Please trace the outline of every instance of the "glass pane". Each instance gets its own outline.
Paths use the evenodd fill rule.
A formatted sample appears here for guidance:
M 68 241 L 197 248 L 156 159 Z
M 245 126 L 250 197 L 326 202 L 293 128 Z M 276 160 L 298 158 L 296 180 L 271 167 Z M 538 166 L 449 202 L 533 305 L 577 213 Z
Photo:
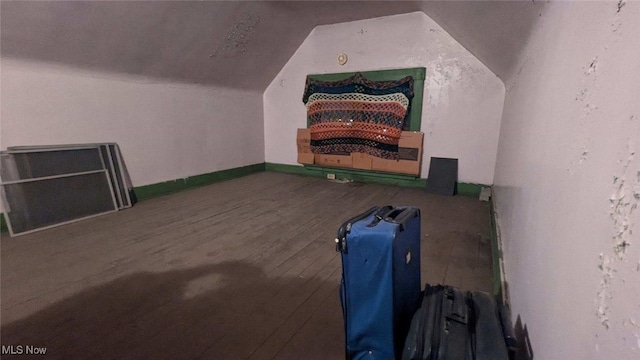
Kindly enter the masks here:
M 0 156 L 0 175 L 3 182 L 75 173 L 104 169 L 98 148 L 76 149 L 53 151 L 47 151 L 27 152 L 23 153 L 15 152 L 2 153 Z
M 113 188 L 115 192 L 115 198 L 118 208 L 122 208 L 123 207 L 121 199 L 121 195 L 118 192 L 117 180 L 115 172 L 111 165 L 113 161 L 110 161 L 108 147 L 107 145 L 100 145 L 100 151 L 104 160 L 105 167 L 108 171 L 108 175 Z
M 114 163 L 114 167 L 116 175 L 116 180 L 115 184 L 117 184 L 118 189 L 122 195 L 123 199 L 124 206 L 130 207 L 131 205 L 127 199 L 126 194 L 128 190 L 126 187 L 122 170 L 118 161 L 118 157 L 116 153 L 117 149 L 113 146 L 109 146 L 109 150 L 113 159 Z
M 109 211 L 116 210 L 113 200 L 108 180 L 104 172 L 98 173 L 12 184 L 2 186 L 6 201 L 5 207 L 12 229 L 15 234 L 93 215 Z

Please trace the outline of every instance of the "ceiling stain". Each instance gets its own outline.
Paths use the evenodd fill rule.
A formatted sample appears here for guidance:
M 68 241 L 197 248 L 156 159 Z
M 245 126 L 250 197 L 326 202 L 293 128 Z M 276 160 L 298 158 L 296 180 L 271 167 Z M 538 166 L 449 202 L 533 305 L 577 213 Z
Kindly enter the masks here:
M 241 55 L 246 53 L 248 44 L 253 36 L 256 28 L 260 22 L 260 17 L 256 15 L 250 14 L 245 16 L 245 18 L 234 24 L 225 36 L 223 44 L 219 46 L 214 53 L 212 57 L 220 57 Z

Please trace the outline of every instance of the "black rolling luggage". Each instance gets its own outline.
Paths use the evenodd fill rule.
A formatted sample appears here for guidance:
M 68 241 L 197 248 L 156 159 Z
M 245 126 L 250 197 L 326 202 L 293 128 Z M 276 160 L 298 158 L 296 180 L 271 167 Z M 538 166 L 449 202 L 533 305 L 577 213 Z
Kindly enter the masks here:
M 402 359 L 409 360 L 504 360 L 510 359 L 506 340 L 511 340 L 511 331 L 504 331 L 497 303 L 489 293 L 462 291 L 452 286 L 431 286 L 427 284 L 425 288 L 421 307 L 414 315 L 406 341 Z

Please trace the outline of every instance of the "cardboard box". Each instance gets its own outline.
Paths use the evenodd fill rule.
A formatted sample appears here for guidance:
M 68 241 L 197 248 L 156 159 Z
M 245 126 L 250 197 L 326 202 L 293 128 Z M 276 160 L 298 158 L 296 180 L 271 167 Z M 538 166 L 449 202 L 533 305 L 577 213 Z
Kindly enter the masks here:
M 298 163 L 303 164 L 310 164 L 308 165 L 314 164 L 314 154 L 310 153 L 298 153 L 297 160 Z
M 310 146 L 310 130 L 308 129 L 297 129 L 297 137 L 296 141 L 297 143 L 298 153 L 311 153 Z
M 297 139 L 296 139 L 298 155 L 297 158 L 297 162 L 301 164 L 314 164 L 314 155 L 311 151 L 310 146 L 310 129 L 297 129 Z
M 315 154 L 311 153 L 310 144 L 310 129 L 297 129 L 297 162 L 301 164 L 316 164 L 321 166 L 351 168 L 363 170 L 371 170 L 414 175 L 419 176 L 420 174 L 423 142 L 423 133 L 407 131 L 402 132 L 399 142 L 399 154 L 400 160 L 390 160 L 374 157 L 364 153 L 338 154 Z
M 355 152 L 351 154 L 352 158 L 352 166 L 354 169 L 371 170 L 372 168 L 372 163 L 373 157 L 368 154 L 364 153 Z
M 416 175 L 420 176 L 423 141 L 423 133 L 419 132 L 415 132 L 403 131 L 399 143 L 399 154 L 400 160 L 391 160 L 373 157 L 372 160 L 371 170 L 405 174 Z
M 343 167 L 352 168 L 352 155 L 338 155 L 320 154 L 316 154 L 314 160 L 316 165 L 321 165 L 333 167 Z

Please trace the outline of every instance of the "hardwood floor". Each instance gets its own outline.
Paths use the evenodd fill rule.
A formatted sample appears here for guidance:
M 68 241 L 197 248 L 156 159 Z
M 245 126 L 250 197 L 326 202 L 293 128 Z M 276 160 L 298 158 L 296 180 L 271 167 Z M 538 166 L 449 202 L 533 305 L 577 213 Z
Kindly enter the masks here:
M 2 234 L 0 255 L 1 345 L 47 347 L 47 358 L 58 359 L 342 359 L 344 347 L 342 317 L 337 288 L 341 272 L 340 259 L 334 248 L 335 231 L 342 221 L 372 206 L 390 204 L 419 206 L 422 211 L 422 282 L 445 283 L 471 290 L 492 291 L 489 204 L 464 196 L 446 197 L 426 194 L 423 190 L 368 184 L 341 184 L 315 178 L 266 172 L 141 202 L 127 210 L 16 238 Z

